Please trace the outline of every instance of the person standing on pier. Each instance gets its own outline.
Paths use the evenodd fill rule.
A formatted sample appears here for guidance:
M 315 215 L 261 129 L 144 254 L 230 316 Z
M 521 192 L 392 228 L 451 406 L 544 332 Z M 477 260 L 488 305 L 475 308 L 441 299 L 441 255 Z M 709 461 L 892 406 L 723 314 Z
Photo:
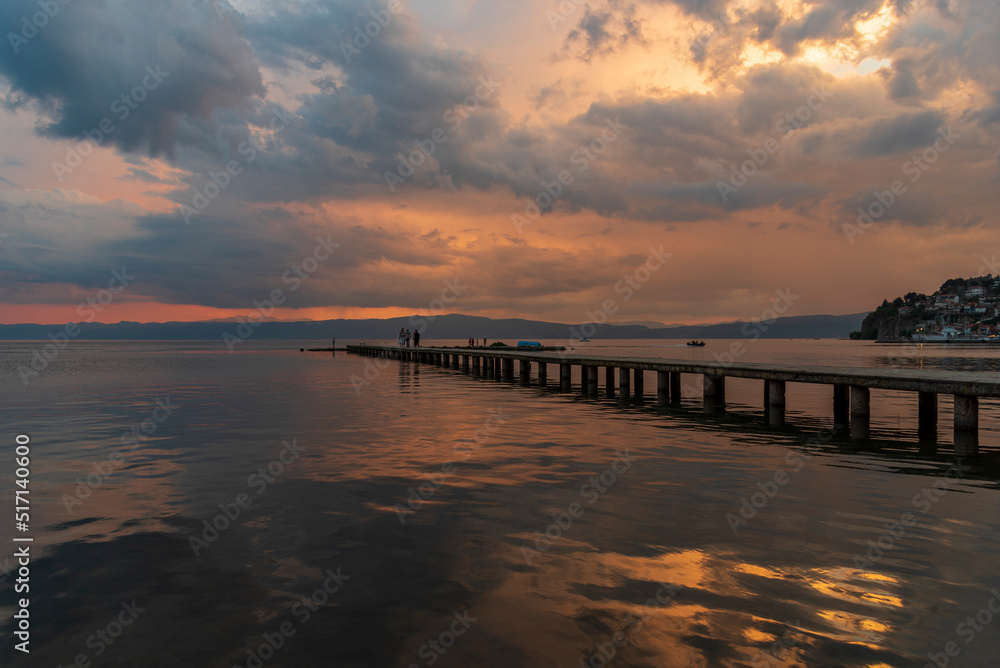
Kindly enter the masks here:
M 420 338 L 420 334 L 418 330 L 414 330 L 413 335 L 413 346 L 415 347 L 419 347 Z
M 408 330 L 406 330 L 405 335 L 405 345 L 406 347 L 410 347 L 411 336 L 411 332 Z
M 405 331 L 402 327 L 397 337 L 397 345 L 401 347 L 404 345 L 403 341 L 404 339 Z

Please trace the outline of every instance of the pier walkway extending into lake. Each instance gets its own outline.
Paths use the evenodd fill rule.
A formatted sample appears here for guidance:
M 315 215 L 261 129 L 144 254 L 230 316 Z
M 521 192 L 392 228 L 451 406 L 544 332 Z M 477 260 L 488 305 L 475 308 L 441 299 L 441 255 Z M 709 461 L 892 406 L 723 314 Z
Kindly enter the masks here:
M 656 373 L 656 399 L 659 404 L 681 403 L 681 374 L 703 375 L 704 410 L 711 412 L 725 409 L 727 377 L 764 380 L 764 411 L 770 424 L 783 424 L 786 404 L 786 383 L 827 384 L 833 387 L 832 409 L 835 427 L 849 427 L 852 438 L 867 439 L 870 432 L 870 389 L 878 389 L 916 392 L 918 396 L 918 433 L 922 439 L 936 440 L 938 424 L 938 394 L 954 395 L 955 446 L 967 452 L 978 447 L 979 397 L 1000 397 L 1000 377 L 996 374 L 931 370 L 881 369 L 764 364 L 731 364 L 651 358 L 614 357 L 533 351 L 525 348 L 458 348 L 381 346 L 361 344 L 346 346 L 349 353 L 436 365 L 512 382 L 530 383 L 532 363 L 536 365 L 539 385 L 547 385 L 548 364 L 559 366 L 559 388 L 566 393 L 572 391 L 572 366 L 580 366 L 580 392 L 595 397 L 600 393 L 599 370 L 603 367 L 606 396 L 645 401 L 645 371 Z M 514 371 L 515 361 L 519 364 L 516 379 Z

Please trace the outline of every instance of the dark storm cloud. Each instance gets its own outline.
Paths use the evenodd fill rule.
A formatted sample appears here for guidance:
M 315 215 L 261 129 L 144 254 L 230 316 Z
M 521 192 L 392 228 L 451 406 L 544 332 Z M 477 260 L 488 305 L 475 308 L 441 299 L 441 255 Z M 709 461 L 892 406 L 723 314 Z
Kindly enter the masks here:
M 890 155 L 899 155 L 928 146 L 935 140 L 946 119 L 942 113 L 927 111 L 926 112 L 906 113 L 891 117 L 875 119 L 864 123 L 858 129 L 861 133 L 850 142 L 853 146 L 852 152 L 859 157 L 876 157 Z
M 589 62 L 593 57 L 611 54 L 626 44 L 644 43 L 641 21 L 637 18 L 635 5 L 612 0 L 606 8 L 595 10 L 588 5 L 584 6 L 584 15 L 566 37 L 563 49 L 563 53 L 572 53 L 577 45 L 582 45 L 582 52 L 576 57 L 585 62 Z
M 210 3 L 187 0 L 161 0 L 149 3 L 109 0 L 99 3 L 74 2 L 64 5 L 27 43 L 0 50 L 0 74 L 12 85 L 7 106 L 34 106 L 44 113 L 41 132 L 51 137 L 82 138 L 82 133 L 98 129 L 106 118 L 115 128 L 104 140 L 126 151 L 140 151 L 150 155 L 173 154 L 175 143 L 184 138 L 178 130 L 183 118 L 208 123 L 217 108 L 247 109 L 251 98 L 265 92 L 249 45 L 240 35 L 235 21 L 221 21 Z M 35 0 L 9 0 L 0 7 L 0 24 L 21 27 L 23 18 L 39 11 Z

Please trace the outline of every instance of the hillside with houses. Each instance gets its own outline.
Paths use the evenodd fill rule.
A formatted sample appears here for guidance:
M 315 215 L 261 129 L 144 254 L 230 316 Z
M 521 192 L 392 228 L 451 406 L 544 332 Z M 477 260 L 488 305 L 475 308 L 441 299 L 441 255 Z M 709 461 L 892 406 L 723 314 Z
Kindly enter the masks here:
M 998 309 L 1000 305 L 1000 278 L 989 274 L 969 279 L 956 278 L 948 280 L 932 295 L 911 292 L 892 301 L 887 299 L 864 319 L 861 330 L 851 334 L 852 339 L 876 340 L 880 342 L 1000 342 L 1000 328 L 998 324 Z

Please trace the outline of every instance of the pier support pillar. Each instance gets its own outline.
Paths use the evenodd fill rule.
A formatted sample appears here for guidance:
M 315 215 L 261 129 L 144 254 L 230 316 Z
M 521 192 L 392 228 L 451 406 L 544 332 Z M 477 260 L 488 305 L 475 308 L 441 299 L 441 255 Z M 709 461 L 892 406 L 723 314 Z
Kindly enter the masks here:
M 523 385 L 528 385 L 530 382 L 530 368 L 531 364 L 529 360 L 519 360 L 519 382 Z
M 850 391 L 850 435 L 853 440 L 867 440 L 870 436 L 870 389 L 866 387 L 851 386 Z
M 866 387 L 860 387 L 852 386 L 850 389 L 850 411 L 852 420 L 856 417 L 870 417 L 870 389 Z
M 619 379 L 619 399 L 623 401 L 628 401 L 631 393 L 630 388 L 630 377 L 631 373 L 629 368 L 621 367 L 618 369 Z
M 636 402 L 642 403 L 644 400 L 644 369 L 634 369 L 633 397 Z
M 477 355 L 472 357 L 472 373 L 475 375 L 480 375 L 480 368 L 481 370 L 480 362 L 481 358 Z
M 918 394 L 918 440 L 925 442 L 936 442 L 937 438 L 938 424 L 938 394 L 934 392 L 919 391 Z
M 660 406 L 666 406 L 669 401 L 669 372 L 663 371 L 656 371 L 657 381 L 657 404 Z
M 670 372 L 670 401 L 674 404 L 680 404 L 682 399 L 681 382 L 681 372 Z
M 723 375 L 716 375 L 704 374 L 703 397 L 704 395 L 704 407 L 706 411 L 712 411 L 724 409 L 726 404 L 725 381 L 726 377 Z
M 458 370 L 461 365 L 460 360 L 463 356 L 459 354 L 452 354 L 452 368 Z
M 598 376 L 598 366 L 587 366 L 586 368 L 588 384 L 587 383 L 588 393 L 591 397 L 597 397 L 599 389 Z
M 786 400 L 786 382 L 777 380 L 765 380 L 765 410 L 768 424 L 775 426 L 781 425 L 785 423 Z
M 502 358 L 497 357 L 493 359 L 494 369 L 494 378 L 498 380 L 498 381 L 502 379 L 502 370 L 503 362 Z
M 547 386 L 547 363 L 544 361 L 539 361 L 537 374 L 539 386 Z
M 586 395 L 588 394 L 588 386 L 589 378 L 586 365 L 580 365 L 580 388 L 581 394 Z
M 470 372 L 470 355 L 462 355 L 462 370 L 465 374 Z
M 606 391 L 608 398 L 615 398 L 615 369 L 612 365 L 605 367 L 605 381 Z
M 979 397 L 974 395 L 954 395 L 954 436 L 955 452 L 958 457 L 975 456 L 978 452 Z
M 502 358 L 502 381 L 513 381 L 513 364 L 514 360 L 510 358 Z
M 568 363 L 560 363 L 560 388 L 562 392 L 569 392 L 571 388 L 571 365 Z

